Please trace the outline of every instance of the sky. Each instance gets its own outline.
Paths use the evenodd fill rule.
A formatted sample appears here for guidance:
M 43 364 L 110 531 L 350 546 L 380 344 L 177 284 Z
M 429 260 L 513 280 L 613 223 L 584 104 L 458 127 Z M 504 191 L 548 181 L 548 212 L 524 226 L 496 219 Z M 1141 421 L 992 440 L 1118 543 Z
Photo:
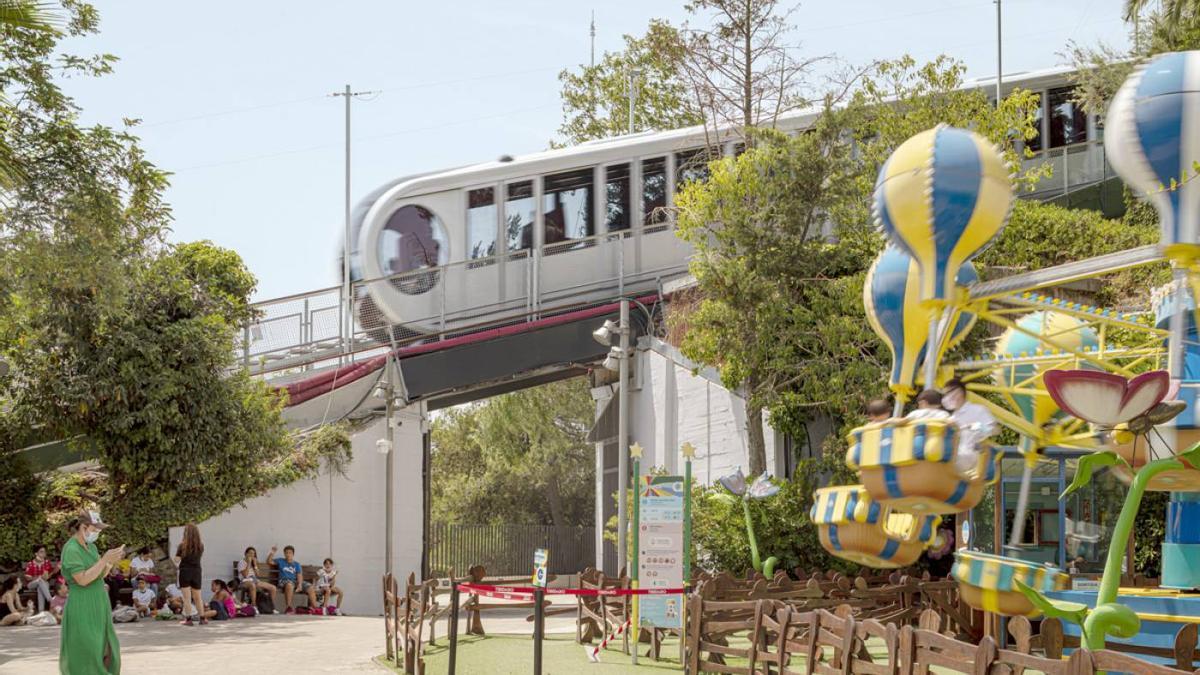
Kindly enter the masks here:
M 623 33 L 641 34 L 652 17 L 680 23 L 688 18 L 681 0 L 450 0 L 246 1 L 193 3 L 140 0 L 93 0 L 101 16 L 100 34 L 63 43 L 70 53 L 108 52 L 119 57 L 114 74 L 102 78 L 65 80 L 63 86 L 83 108 L 83 122 L 120 125 L 123 118 L 141 119 L 139 133 L 150 160 L 173 174 L 166 196 L 174 211 L 172 241 L 207 239 L 239 252 L 259 280 L 256 299 L 266 299 L 337 285 L 344 202 L 344 99 L 328 95 L 350 84 L 355 91 L 371 91 L 352 103 L 352 194 L 355 199 L 395 177 L 546 149 L 562 120 L 557 72 L 589 61 L 589 17 L 595 11 L 597 54 L 621 48 Z M 925 61 L 944 53 L 964 62 L 968 77 L 994 76 L 996 68 L 995 3 L 991 0 L 806 0 L 792 15 L 800 55 L 834 55 L 853 65 L 908 54 Z M 1127 45 L 1126 28 L 1120 19 L 1121 0 L 1003 0 L 1004 73 L 1063 65 L 1066 43 Z

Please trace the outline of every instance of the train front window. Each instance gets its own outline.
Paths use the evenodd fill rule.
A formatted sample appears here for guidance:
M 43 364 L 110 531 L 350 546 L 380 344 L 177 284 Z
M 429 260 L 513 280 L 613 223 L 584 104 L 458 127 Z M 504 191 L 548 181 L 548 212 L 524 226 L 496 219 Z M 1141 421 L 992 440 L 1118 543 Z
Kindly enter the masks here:
M 467 226 L 468 248 L 467 252 L 469 260 L 490 257 L 496 254 L 496 225 L 497 209 L 494 196 L 494 187 L 469 190 L 467 197 Z
M 430 210 L 422 206 L 409 204 L 402 207 L 391 215 L 380 235 L 377 253 L 381 269 L 386 276 L 400 275 L 391 283 L 406 294 L 420 294 L 430 289 L 436 282 L 436 274 L 414 274 L 419 270 L 436 267 L 446 263 L 449 251 L 448 241 L 445 228 L 440 218 Z
M 535 219 L 535 204 L 533 196 L 533 181 L 521 181 L 507 184 L 505 208 L 505 235 L 508 251 L 531 250 L 533 243 L 533 230 Z
M 667 179 L 665 158 L 646 159 L 642 163 L 642 196 L 644 221 L 647 226 L 663 222 L 667 220 L 666 208 Z
M 593 169 L 585 169 L 544 176 L 543 181 L 543 204 L 545 231 L 544 244 L 550 244 L 561 241 L 588 237 L 595 233 L 592 216 L 593 208 Z
M 611 232 L 629 229 L 630 225 L 632 209 L 630 185 L 630 164 L 624 164 L 606 167 L 606 199 L 605 216 L 607 231 Z

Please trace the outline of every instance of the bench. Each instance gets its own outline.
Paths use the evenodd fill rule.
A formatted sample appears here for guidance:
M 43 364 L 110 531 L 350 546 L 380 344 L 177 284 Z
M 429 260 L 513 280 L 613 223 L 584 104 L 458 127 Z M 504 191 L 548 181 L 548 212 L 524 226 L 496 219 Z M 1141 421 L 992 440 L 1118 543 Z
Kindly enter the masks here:
M 276 587 L 280 598 L 283 594 L 283 589 L 279 581 L 279 572 L 278 568 L 260 560 L 258 568 L 260 580 L 267 582 Z M 232 573 L 230 579 L 235 582 L 229 586 L 243 601 L 247 601 L 248 595 L 245 590 L 240 587 L 240 581 L 237 569 L 239 561 L 233 561 L 232 566 Z M 302 572 L 304 580 L 315 585 L 317 577 L 317 571 L 323 567 L 319 565 L 302 565 Z M 307 595 L 297 591 L 293 595 L 294 600 L 303 599 L 307 607 Z

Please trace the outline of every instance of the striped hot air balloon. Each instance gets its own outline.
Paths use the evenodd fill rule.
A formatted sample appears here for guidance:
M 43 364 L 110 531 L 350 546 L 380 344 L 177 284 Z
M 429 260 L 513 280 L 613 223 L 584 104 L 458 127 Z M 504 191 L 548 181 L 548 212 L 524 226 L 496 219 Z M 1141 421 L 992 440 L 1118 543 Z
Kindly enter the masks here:
M 1180 262 L 1189 263 L 1200 257 L 1200 181 L 1192 179 L 1198 174 L 1193 164 L 1200 160 L 1200 50 L 1160 54 L 1139 67 L 1122 85 L 1109 107 L 1105 127 L 1105 149 L 1108 160 L 1120 176 L 1135 189 L 1146 195 L 1159 213 L 1161 228 L 1161 242 L 1167 256 Z
M 940 125 L 912 137 L 895 150 L 880 170 L 876 185 L 874 206 L 877 222 L 892 242 L 916 260 L 920 270 L 920 301 L 941 307 L 953 303 L 957 296 L 958 269 L 987 247 L 1007 223 L 1013 199 L 1010 168 L 997 148 L 985 139 L 971 131 Z
M 864 285 L 863 300 L 869 324 L 891 351 L 893 364 L 889 380 L 890 389 L 900 398 L 910 399 L 915 391 L 914 385 L 916 374 L 924 360 L 932 311 L 921 304 L 919 293 L 920 276 L 918 267 L 911 256 L 894 246 L 887 246 L 871 266 Z M 975 315 L 965 312 L 960 314 L 945 348 L 949 349 L 966 337 L 975 322 Z M 958 270 L 957 283 L 964 286 L 974 283 L 979 278 L 972 264 L 967 263 Z

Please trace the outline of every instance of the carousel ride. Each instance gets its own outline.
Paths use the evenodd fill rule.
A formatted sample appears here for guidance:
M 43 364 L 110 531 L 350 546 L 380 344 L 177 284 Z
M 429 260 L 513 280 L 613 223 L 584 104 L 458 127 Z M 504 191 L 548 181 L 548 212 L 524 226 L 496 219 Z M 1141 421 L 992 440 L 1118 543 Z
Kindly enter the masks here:
M 867 566 L 884 568 L 911 565 L 934 543 L 941 518 L 972 509 L 998 476 L 996 451 L 987 440 L 995 431 L 978 421 L 987 418 L 1017 433 L 1024 469 L 1011 536 L 1002 554 L 960 549 L 952 573 L 966 602 L 983 611 L 1004 615 L 1057 616 L 1075 624 L 1088 648 L 1102 648 L 1107 636 L 1128 639 L 1139 635 L 1142 617 L 1161 623 L 1200 621 L 1200 594 L 1193 605 L 1151 603 L 1139 616 L 1137 593 L 1120 589 L 1121 562 L 1145 490 L 1171 491 L 1163 559 L 1163 583 L 1155 598 L 1182 599 L 1200 587 L 1200 348 L 1196 298 L 1200 292 L 1200 171 L 1200 51 L 1156 56 L 1132 74 L 1112 102 L 1106 125 L 1105 149 L 1117 173 L 1156 207 L 1162 224 L 1161 258 L 1172 262 L 1174 281 L 1151 295 L 1149 312 L 1129 313 L 1062 300 L 1038 292 L 1052 283 L 1033 277 L 1000 295 L 976 294 L 977 274 L 971 263 L 1004 228 L 1014 198 L 1010 171 L 999 150 L 971 131 L 940 126 L 912 137 L 895 151 L 880 171 L 873 207 L 889 244 L 871 267 L 864 288 L 864 303 L 871 326 L 892 352 L 890 387 L 897 401 L 893 418 L 852 430 L 846 461 L 862 484 L 818 489 L 811 514 L 828 553 Z M 1023 559 L 1021 544 L 1032 474 L 1046 447 L 1085 450 L 1066 495 L 1087 484 L 1098 469 L 1108 469 L 1129 487 L 1107 556 L 1098 593 L 1064 592 L 1070 577 L 1059 568 Z M 919 390 L 943 387 L 950 382 L 965 388 L 967 403 L 988 414 L 963 415 L 901 414 Z M 1002 331 L 991 353 L 951 363 L 944 357 L 981 321 Z M 1113 271 L 1097 266 L 1087 276 Z

